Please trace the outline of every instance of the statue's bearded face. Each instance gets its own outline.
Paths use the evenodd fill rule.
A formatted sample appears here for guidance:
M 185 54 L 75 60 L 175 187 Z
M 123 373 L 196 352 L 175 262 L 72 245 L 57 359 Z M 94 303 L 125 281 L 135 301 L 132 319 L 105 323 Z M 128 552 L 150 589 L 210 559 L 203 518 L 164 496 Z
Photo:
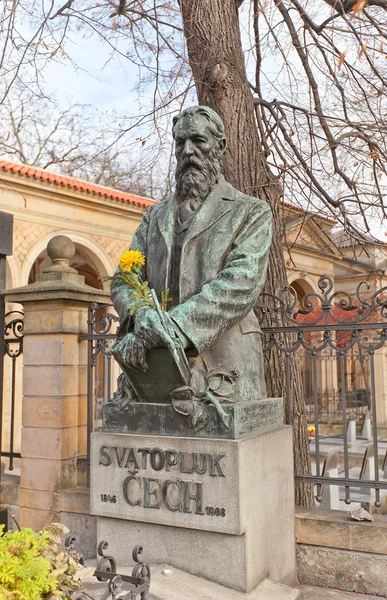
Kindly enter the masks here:
M 177 123 L 175 133 L 175 155 L 177 160 L 176 177 L 176 195 L 177 201 L 185 202 L 189 200 L 204 200 L 213 186 L 218 182 L 221 165 L 221 159 L 224 149 L 219 139 L 213 131 L 213 126 L 204 115 L 194 115 L 185 117 Z

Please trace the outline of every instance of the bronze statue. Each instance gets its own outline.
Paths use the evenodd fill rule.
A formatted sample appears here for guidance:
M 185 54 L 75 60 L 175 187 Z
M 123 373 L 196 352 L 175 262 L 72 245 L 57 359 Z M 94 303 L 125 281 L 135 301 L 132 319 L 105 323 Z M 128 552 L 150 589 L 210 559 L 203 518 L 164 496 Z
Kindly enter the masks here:
M 264 283 L 271 240 L 271 211 L 266 201 L 245 195 L 227 183 L 221 173 L 221 164 L 226 145 L 223 123 L 219 115 L 207 106 L 194 106 L 185 110 L 173 119 L 173 135 L 176 146 L 176 190 L 169 198 L 149 208 L 135 234 L 130 248 L 141 251 L 146 257 L 144 277 L 159 298 L 162 291 L 169 289 L 172 307 L 165 313 L 150 307 L 140 308 L 132 318 L 130 311 L 132 298 L 130 289 L 121 281 L 112 281 L 111 296 L 120 319 L 120 340 L 113 346 L 113 352 L 125 369 L 125 374 L 121 376 L 121 388 L 130 383 L 131 373 L 147 371 L 147 362 L 153 350 L 159 348 L 178 348 L 188 359 L 190 373 L 189 382 L 183 371 L 181 386 L 171 394 L 170 400 L 178 411 L 190 416 L 193 426 L 198 429 L 205 426 L 205 404 L 214 404 L 222 421 L 228 426 L 222 402 L 248 402 L 266 396 L 259 323 L 253 311 L 253 307 Z M 131 398 L 118 393 L 116 397 L 123 407 Z M 152 375 L 149 370 L 147 385 L 153 384 L 157 391 L 158 381 L 148 382 Z

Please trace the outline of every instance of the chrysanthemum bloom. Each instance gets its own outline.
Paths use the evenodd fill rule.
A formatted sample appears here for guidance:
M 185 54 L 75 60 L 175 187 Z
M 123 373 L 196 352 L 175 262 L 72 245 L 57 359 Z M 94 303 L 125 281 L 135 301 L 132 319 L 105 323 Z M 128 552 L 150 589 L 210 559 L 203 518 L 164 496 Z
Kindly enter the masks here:
M 140 251 L 130 250 L 125 252 L 124 252 L 120 259 L 120 263 L 119 264 L 120 268 L 124 271 L 132 271 L 139 272 L 141 266 L 145 264 L 145 257 Z M 135 269 L 132 268 L 135 267 Z

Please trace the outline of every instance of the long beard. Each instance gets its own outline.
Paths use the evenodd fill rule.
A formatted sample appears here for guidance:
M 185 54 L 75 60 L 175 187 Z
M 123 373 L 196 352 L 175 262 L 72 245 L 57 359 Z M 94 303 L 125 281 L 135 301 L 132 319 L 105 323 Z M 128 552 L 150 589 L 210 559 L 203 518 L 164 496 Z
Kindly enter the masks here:
M 194 157 L 184 160 L 178 163 L 175 176 L 176 178 L 176 201 L 180 204 L 188 205 L 191 210 L 195 210 L 206 198 L 211 190 L 219 179 L 221 168 L 218 156 L 214 154 L 202 162 Z

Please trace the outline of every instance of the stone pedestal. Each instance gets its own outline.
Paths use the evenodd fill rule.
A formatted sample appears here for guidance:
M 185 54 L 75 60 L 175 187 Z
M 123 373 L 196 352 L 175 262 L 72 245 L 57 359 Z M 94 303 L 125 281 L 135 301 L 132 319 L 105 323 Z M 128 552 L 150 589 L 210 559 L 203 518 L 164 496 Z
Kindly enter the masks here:
M 104 430 L 117 433 L 176 436 L 201 438 L 238 439 L 250 434 L 278 427 L 283 424 L 283 403 L 282 398 L 262 398 L 258 400 L 247 402 L 237 402 L 222 405 L 223 410 L 229 415 L 229 428 L 223 424 L 214 406 L 206 406 L 208 421 L 205 427 L 196 432 L 187 420 L 173 408 L 172 403 L 150 403 L 134 402 L 128 405 L 125 410 L 120 410 L 114 402 L 109 402 L 104 405 L 103 412 Z
M 130 564 L 131 558 L 128 549 L 135 544 L 144 545 L 144 558 L 150 563 L 167 563 L 188 572 L 243 592 L 249 592 L 265 578 L 291 585 L 296 582 L 294 492 L 291 428 L 282 426 L 252 434 L 238 440 L 202 439 L 183 437 L 110 433 L 96 433 L 92 434 L 91 477 L 91 513 L 98 516 L 98 539 L 108 541 L 110 551 L 120 565 Z

